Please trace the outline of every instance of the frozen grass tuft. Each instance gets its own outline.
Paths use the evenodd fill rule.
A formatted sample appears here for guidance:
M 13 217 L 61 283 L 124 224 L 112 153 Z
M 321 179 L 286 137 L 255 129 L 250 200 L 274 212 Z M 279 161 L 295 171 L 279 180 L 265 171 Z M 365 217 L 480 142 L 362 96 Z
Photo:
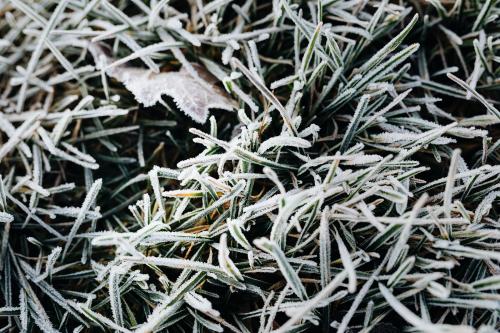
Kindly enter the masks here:
M 84 332 L 105 331 L 128 332 L 384 332 L 391 331 L 492 333 L 500 330 L 500 130 L 499 92 L 500 68 L 499 1 L 278 0 L 150 1 L 67 0 L 53 1 L 0 0 L 0 331 Z

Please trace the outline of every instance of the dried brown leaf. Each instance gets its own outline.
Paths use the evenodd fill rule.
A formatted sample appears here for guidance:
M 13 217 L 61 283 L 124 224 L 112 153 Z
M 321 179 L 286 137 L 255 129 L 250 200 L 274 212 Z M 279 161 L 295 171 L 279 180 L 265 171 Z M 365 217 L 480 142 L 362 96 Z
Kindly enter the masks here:
M 192 76 L 186 69 L 182 68 L 178 71 L 154 73 L 147 69 L 123 65 L 107 67 L 110 64 L 114 62 L 114 59 L 106 55 L 105 51 L 99 44 L 91 44 L 88 49 L 93 55 L 98 68 L 104 68 L 107 75 L 123 83 L 128 90 L 132 93 L 137 101 L 147 107 L 152 106 L 161 100 L 162 95 L 167 95 L 171 97 L 179 108 L 181 110 L 197 122 L 201 123 L 205 123 L 209 114 L 209 109 L 214 108 L 232 111 L 236 106 L 234 101 L 220 88 L 216 84 L 214 77 L 198 64 L 192 64 L 199 77 Z

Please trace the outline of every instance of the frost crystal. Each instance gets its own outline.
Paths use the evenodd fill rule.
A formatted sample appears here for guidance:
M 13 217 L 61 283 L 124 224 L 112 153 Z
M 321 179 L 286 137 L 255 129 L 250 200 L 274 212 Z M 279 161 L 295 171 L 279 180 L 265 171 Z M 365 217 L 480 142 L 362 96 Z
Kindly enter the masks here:
M 115 66 L 105 69 L 107 75 L 123 83 L 128 90 L 131 91 L 137 101 L 147 107 L 153 106 L 162 100 L 162 95 L 167 95 L 171 97 L 179 108 L 187 115 L 197 122 L 201 123 L 205 123 L 209 114 L 209 109 L 213 108 L 231 111 L 235 109 L 236 104 L 222 89 L 215 85 L 216 81 L 202 66 L 193 63 L 192 66 L 198 74 L 198 78 L 193 77 L 186 68 L 182 68 L 178 71 L 154 73 L 150 70 L 122 65 Z M 91 44 L 89 48 L 97 64 L 99 59 L 106 59 L 105 64 L 113 62 L 112 58 L 106 56 L 103 50 L 99 45 Z M 101 68 L 104 65 L 100 63 Z

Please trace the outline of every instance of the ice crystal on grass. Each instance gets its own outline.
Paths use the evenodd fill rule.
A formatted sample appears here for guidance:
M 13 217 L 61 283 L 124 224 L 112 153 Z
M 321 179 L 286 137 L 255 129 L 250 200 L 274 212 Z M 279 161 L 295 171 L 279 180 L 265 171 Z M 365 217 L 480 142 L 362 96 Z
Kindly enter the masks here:
M 84 332 L 103 331 L 130 332 L 377 332 L 389 329 L 425 332 L 495 332 L 499 330 L 500 251 L 499 246 L 500 154 L 498 86 L 499 74 L 499 1 L 278 0 L 112 1 L 44 1 L 0 0 L 0 322 L 2 331 Z

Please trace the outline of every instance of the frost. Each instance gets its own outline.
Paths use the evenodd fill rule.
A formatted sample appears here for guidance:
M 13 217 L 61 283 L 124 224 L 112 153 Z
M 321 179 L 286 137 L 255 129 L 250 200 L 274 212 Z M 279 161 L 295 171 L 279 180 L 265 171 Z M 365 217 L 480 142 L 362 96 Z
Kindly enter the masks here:
M 262 143 L 259 148 L 258 151 L 259 154 L 262 154 L 271 149 L 275 147 L 285 147 L 283 146 L 302 148 L 311 148 L 311 143 L 306 140 L 297 137 L 285 136 L 277 136 L 269 139 L 263 142 Z
M 87 194 L 85 198 L 81 208 L 73 225 L 68 236 L 67 241 L 65 245 L 63 253 L 63 258 L 68 250 L 74 237 L 75 237 L 89 210 L 94 203 L 99 192 L 102 186 L 102 179 L 98 179 L 92 185 Z
M 199 78 L 193 77 L 188 70 L 183 67 L 178 71 L 154 73 L 150 70 L 122 65 L 106 68 L 106 74 L 115 79 L 123 83 L 128 90 L 131 91 L 137 101 L 147 107 L 153 106 L 162 100 L 162 95 L 167 95 L 172 97 L 177 106 L 187 115 L 197 122 L 201 123 L 205 123 L 209 114 L 209 109 L 214 108 L 232 111 L 236 106 L 234 101 L 228 97 L 224 91 L 215 85 L 215 79 L 204 69 L 200 65 L 191 64 L 198 74 Z M 93 54 L 95 61 L 99 64 L 99 59 L 105 59 L 106 64 L 112 63 L 113 59 L 106 56 L 102 47 L 96 44 L 89 44 L 89 51 Z
M 492 208 L 493 206 L 493 202 L 497 199 L 495 198 L 500 197 L 500 191 L 495 191 L 490 193 L 481 201 L 481 202 L 477 207 L 474 216 L 474 223 L 479 223 L 483 217 L 483 216 L 487 215 Z
M 229 256 L 229 250 L 227 246 L 227 234 L 222 234 L 220 239 L 218 256 L 219 264 L 222 270 L 228 275 L 234 278 L 239 280 L 243 280 L 243 277 L 234 263 Z
M 217 310 L 213 310 L 211 302 L 202 296 L 193 291 L 192 291 L 190 292 L 189 292 L 184 295 L 184 299 L 189 305 L 195 309 L 207 314 L 217 317 L 221 315 L 220 314 Z
M 0 223 L 9 223 L 13 221 L 14 219 L 14 217 L 10 214 L 4 212 L 0 212 Z
M 90 331 L 130 332 L 186 331 L 283 333 L 293 331 L 370 332 L 395 319 L 405 331 L 490 333 L 499 327 L 499 222 L 500 176 L 498 126 L 500 119 L 495 93 L 498 89 L 498 1 L 486 0 L 481 7 L 465 1 L 324 0 L 320 1 L 192 0 L 185 3 L 166 0 L 144 1 L 45 1 L 9 0 L 0 5 L 0 267 L 3 331 L 85 332 Z M 174 119 L 142 111 L 144 106 L 169 107 L 162 97 L 179 105 Z M 239 111 L 208 116 L 211 107 Z M 208 125 L 200 126 L 180 112 Z

